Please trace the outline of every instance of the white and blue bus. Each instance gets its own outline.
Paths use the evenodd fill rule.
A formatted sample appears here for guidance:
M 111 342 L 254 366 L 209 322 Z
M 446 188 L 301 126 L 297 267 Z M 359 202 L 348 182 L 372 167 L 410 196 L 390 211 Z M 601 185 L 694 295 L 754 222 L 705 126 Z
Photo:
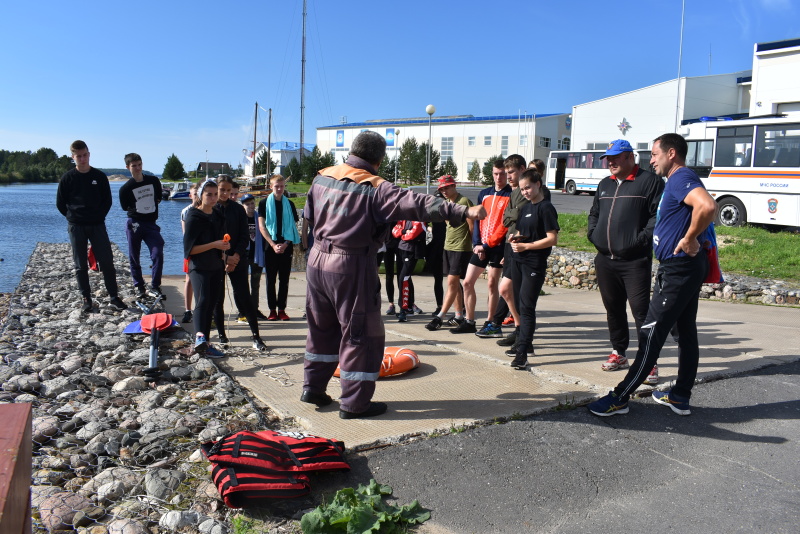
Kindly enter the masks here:
M 566 194 L 577 195 L 584 191 L 593 195 L 601 179 L 610 175 L 606 160 L 601 158 L 605 150 L 568 150 L 564 151 L 552 151 L 549 156 L 546 174 L 546 186 L 552 190 L 563 190 Z M 650 168 L 650 150 L 634 150 L 637 164 Z

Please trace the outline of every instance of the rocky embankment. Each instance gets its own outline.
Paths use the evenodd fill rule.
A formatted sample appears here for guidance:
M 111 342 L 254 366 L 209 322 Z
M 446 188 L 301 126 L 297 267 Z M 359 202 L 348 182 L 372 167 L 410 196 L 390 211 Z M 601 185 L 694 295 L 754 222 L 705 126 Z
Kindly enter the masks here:
M 800 287 L 780 281 L 768 280 L 727 273 L 723 271 L 724 283 L 703 285 L 700 292 L 700 298 L 738 302 L 777 305 L 800 305 Z M 545 284 L 549 286 L 593 290 L 598 290 L 594 264 L 595 253 L 581 252 L 555 247 L 549 258 Z M 654 262 L 653 272 L 654 274 L 658 264 Z
M 230 530 L 229 510 L 223 505 L 207 471 L 208 464 L 199 453 L 198 444 L 241 429 L 279 428 L 280 420 L 254 407 L 243 391 L 211 361 L 191 353 L 191 335 L 181 329 L 162 335 L 159 346 L 162 375 L 156 382 L 147 382 L 140 372 L 148 366 L 150 336 L 122 334 L 124 327 L 141 316 L 140 310 L 112 311 L 100 276 L 91 274 L 96 303 L 94 313 L 81 314 L 69 245 L 38 244 L 16 292 L 7 296 L 0 320 L 0 403 L 32 403 L 33 465 L 32 496 L 34 532 L 77 532 L 81 534 L 151 534 L 159 532 L 193 532 L 223 534 Z M 125 278 L 127 258 L 115 249 L 115 262 L 120 282 Z M 133 302 L 133 293 L 121 283 L 123 300 Z

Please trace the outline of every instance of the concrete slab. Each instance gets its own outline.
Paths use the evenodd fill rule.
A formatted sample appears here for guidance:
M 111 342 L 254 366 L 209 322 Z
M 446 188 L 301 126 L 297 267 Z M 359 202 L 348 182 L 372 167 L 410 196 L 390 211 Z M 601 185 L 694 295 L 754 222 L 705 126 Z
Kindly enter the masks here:
M 410 317 L 406 324 L 386 316 L 387 346 L 406 346 L 418 352 L 422 361 L 420 368 L 406 375 L 380 380 L 374 399 L 389 403 L 389 413 L 373 420 L 340 420 L 336 403 L 322 409 L 299 402 L 306 328 L 302 317 L 306 290 L 304 273 L 292 273 L 287 311 L 292 321 L 260 323 L 262 337 L 271 350 L 266 355 L 249 349 L 249 327 L 236 323 L 235 313 L 229 316 L 227 330 L 237 355 L 217 362 L 246 389 L 280 415 L 315 434 L 334 437 L 354 447 L 491 420 L 539 412 L 567 403 L 580 403 L 612 388 L 622 379 L 624 371 L 604 372 L 599 368 L 609 352 L 605 310 L 597 292 L 546 287 L 538 306 L 538 326 L 529 373 L 510 369 L 510 359 L 494 339 L 482 339 L 470 334 L 454 335 L 445 328 L 431 333 L 423 327 L 430 319 L 429 313 Z M 701 301 L 698 324 L 702 352 L 698 380 L 711 380 L 778 363 L 799 359 L 800 333 L 800 309 Z M 162 288 L 168 296 L 167 309 L 179 317 L 182 313 L 183 277 L 165 277 Z M 677 371 L 677 344 L 669 340 L 659 361 L 662 386 L 675 379 Z M 419 276 L 414 278 L 419 307 L 429 312 L 435 308 L 431 277 Z M 478 323 L 485 321 L 486 284 L 478 282 Z M 328 392 L 337 399 L 338 382 L 334 378 Z M 632 330 L 629 357 L 635 355 L 636 339 Z M 262 294 L 261 310 L 267 310 Z

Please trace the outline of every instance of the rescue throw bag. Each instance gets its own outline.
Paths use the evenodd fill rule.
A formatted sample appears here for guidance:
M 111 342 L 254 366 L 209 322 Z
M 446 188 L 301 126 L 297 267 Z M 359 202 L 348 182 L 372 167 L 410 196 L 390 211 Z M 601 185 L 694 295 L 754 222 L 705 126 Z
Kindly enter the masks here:
M 402 374 L 412 370 L 419 366 L 419 357 L 416 352 L 410 349 L 402 347 L 385 347 L 384 356 L 379 373 L 379 377 L 387 377 Z M 338 366 L 333 376 L 340 377 L 340 370 Z
M 226 505 L 232 508 L 243 508 L 260 504 L 260 500 L 266 498 L 292 498 L 307 495 L 310 491 L 310 482 L 308 476 L 301 473 L 267 474 L 252 470 L 221 466 L 213 463 L 212 479 Z

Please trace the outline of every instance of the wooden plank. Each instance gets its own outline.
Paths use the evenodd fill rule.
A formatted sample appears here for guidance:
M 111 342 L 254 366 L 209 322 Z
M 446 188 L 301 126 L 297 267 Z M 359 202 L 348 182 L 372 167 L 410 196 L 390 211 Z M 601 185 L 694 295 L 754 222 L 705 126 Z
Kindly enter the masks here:
M 0 456 L 0 532 L 4 534 L 26 534 L 31 532 L 30 486 L 31 482 L 32 448 L 31 423 L 31 405 L 27 403 L 0 405 Z

